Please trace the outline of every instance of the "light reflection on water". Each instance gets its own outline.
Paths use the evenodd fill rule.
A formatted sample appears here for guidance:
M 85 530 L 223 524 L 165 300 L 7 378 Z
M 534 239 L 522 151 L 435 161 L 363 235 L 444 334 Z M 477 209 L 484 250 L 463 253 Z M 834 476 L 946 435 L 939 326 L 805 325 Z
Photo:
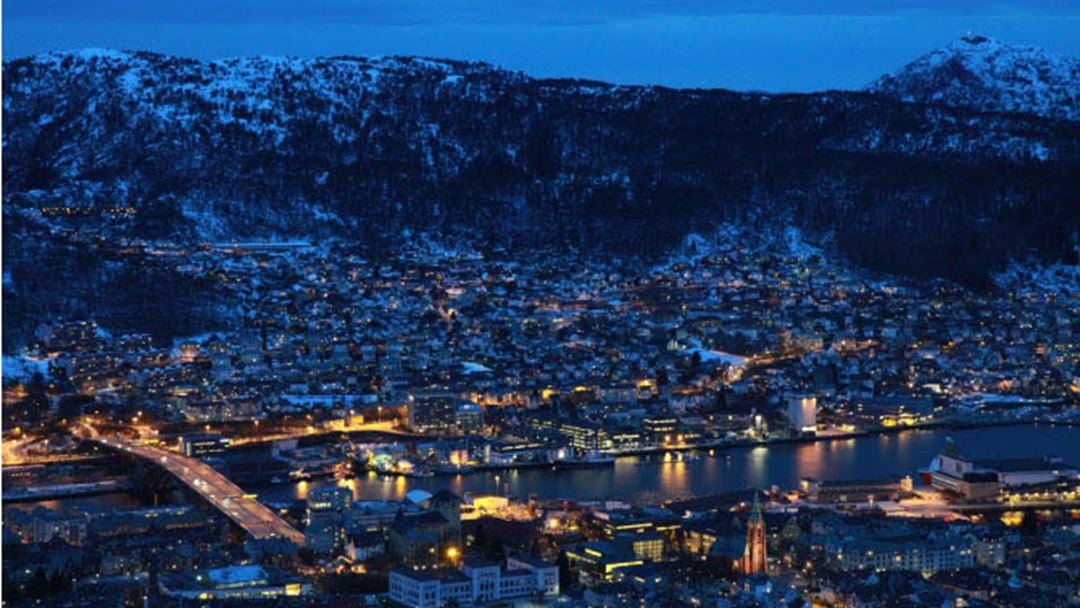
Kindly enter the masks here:
M 664 462 L 663 455 L 619 458 L 612 467 L 555 471 L 547 468 L 417 479 L 381 476 L 372 472 L 342 483 L 359 499 L 401 499 L 413 488 L 433 492 L 445 487 L 459 495 L 468 492 L 510 494 L 523 498 L 534 492 L 539 498 L 598 499 L 621 499 L 653 501 L 776 485 L 783 489 L 794 488 L 803 476 L 827 480 L 880 478 L 892 475 L 913 475 L 944 447 L 945 437 L 952 435 L 959 447 L 973 456 L 988 457 L 1041 456 L 1056 452 L 1067 462 L 1080 463 L 1080 428 L 1033 426 L 988 428 L 958 431 L 910 431 L 896 434 L 798 444 L 784 444 L 716 451 L 713 457 L 702 451 L 697 459 Z M 324 484 L 340 483 L 330 478 L 279 485 L 260 485 L 249 488 L 265 501 L 305 500 L 310 490 Z M 89 502 L 103 506 L 135 507 L 135 500 L 124 493 L 90 498 L 48 502 L 52 507 Z M 23 503 L 18 507 L 31 509 L 41 503 Z
M 950 431 L 911 431 L 894 434 L 795 444 L 783 444 L 715 451 L 714 457 L 700 451 L 697 458 L 664 460 L 663 455 L 623 457 L 611 467 L 562 471 L 534 469 L 419 479 L 371 475 L 359 477 L 353 486 L 356 499 L 395 499 L 415 488 L 433 491 L 446 487 L 459 495 L 466 492 L 512 494 L 523 498 L 532 492 L 542 498 L 658 500 L 776 485 L 783 489 L 794 488 L 802 477 L 822 479 L 863 479 L 914 474 L 941 450 L 950 433 L 961 447 L 977 457 L 1041 456 L 1054 451 L 1069 461 L 1080 462 L 1080 428 L 1026 426 Z M 286 487 L 275 493 L 280 501 L 299 496 Z

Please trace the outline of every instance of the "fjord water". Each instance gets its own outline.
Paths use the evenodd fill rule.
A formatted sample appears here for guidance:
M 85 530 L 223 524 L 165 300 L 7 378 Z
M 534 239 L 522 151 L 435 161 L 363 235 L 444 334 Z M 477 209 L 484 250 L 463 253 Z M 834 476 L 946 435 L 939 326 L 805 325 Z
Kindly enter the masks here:
M 1067 462 L 1080 463 L 1080 428 L 1043 425 L 1032 425 L 961 430 L 917 430 L 847 439 L 719 450 L 712 457 L 705 451 L 682 461 L 662 456 L 636 456 L 619 458 L 613 467 L 559 471 L 547 469 L 528 469 L 419 479 L 368 474 L 349 481 L 318 480 L 277 487 L 267 486 L 253 488 L 262 500 L 285 501 L 304 498 L 311 489 L 327 483 L 347 484 L 359 500 L 397 499 L 413 489 L 436 490 L 445 487 L 460 495 L 467 492 L 507 494 L 523 498 L 533 494 L 542 499 L 622 499 L 646 502 L 732 491 L 750 487 L 764 488 L 776 485 L 783 489 L 793 488 L 803 476 L 824 480 L 867 479 L 916 474 L 917 469 L 927 466 L 951 436 L 962 451 L 973 457 L 991 458 L 1060 456 Z

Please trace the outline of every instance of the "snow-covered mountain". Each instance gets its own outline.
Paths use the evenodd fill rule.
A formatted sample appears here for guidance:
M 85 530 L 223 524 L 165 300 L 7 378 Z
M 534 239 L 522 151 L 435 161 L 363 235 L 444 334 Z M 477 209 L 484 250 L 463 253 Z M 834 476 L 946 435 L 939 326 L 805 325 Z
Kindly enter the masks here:
M 1075 192 L 1080 190 L 1080 122 L 1064 122 L 1037 115 L 905 102 L 875 93 L 838 91 L 785 95 L 618 85 L 567 79 L 537 79 L 486 64 L 407 57 L 294 59 L 261 57 L 203 61 L 143 52 L 89 50 L 24 57 L 3 63 L 4 222 L 5 264 L 35 264 L 26 246 L 6 246 L 15 239 L 38 243 L 60 222 L 139 239 L 167 238 L 185 242 L 240 238 L 341 238 L 371 244 L 424 232 L 463 233 L 480 243 L 506 247 L 564 246 L 620 255 L 662 255 L 692 232 L 708 233 L 724 221 L 797 226 L 807 234 L 830 234 L 843 255 L 890 272 L 979 278 L 1021 252 L 1052 260 L 1070 244 L 1077 227 Z
M 967 36 L 945 47 L 926 54 L 894 73 L 885 76 L 870 85 L 869 90 L 905 101 L 941 104 L 997 112 L 1018 112 L 1071 121 L 1080 120 L 1080 58 L 1062 57 L 1035 47 L 1009 44 L 981 36 Z

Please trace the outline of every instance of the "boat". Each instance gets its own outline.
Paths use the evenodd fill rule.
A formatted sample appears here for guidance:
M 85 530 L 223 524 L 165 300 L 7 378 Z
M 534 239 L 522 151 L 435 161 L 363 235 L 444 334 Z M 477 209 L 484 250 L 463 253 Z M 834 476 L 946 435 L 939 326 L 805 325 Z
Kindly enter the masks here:
M 431 466 L 431 469 L 434 473 L 442 475 L 448 475 L 465 474 L 474 472 L 477 468 L 475 465 L 468 464 L 458 465 L 443 463 L 441 464 L 436 464 Z
M 335 464 L 331 467 L 334 480 L 340 480 L 351 479 L 355 477 L 355 473 L 350 460 L 346 460 Z
M 558 458 L 553 461 L 553 469 L 558 470 L 612 466 L 615 464 L 615 456 L 601 454 L 597 452 L 591 452 L 582 457 L 576 457 Z
M 289 476 L 291 480 L 296 481 L 310 481 L 313 477 L 310 473 L 303 468 L 290 471 Z

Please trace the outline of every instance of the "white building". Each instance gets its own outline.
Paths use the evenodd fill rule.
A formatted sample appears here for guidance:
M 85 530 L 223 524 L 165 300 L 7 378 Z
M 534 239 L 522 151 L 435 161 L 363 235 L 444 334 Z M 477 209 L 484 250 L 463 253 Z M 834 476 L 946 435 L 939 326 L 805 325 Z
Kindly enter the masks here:
M 794 395 L 787 398 L 787 415 L 791 428 L 797 432 L 812 433 L 816 432 L 816 421 L 817 403 L 816 396 L 812 395 Z
M 1063 478 L 1076 478 L 1080 473 L 1080 469 L 1073 465 L 1065 463 L 1058 457 L 1031 458 L 991 459 L 978 460 L 967 458 L 948 450 L 937 457 L 937 469 L 932 472 L 931 483 L 936 488 L 952 491 L 968 496 L 973 493 L 967 488 L 976 480 L 995 480 L 998 487 L 1005 488 L 1013 488 L 1028 485 L 1048 483 Z
M 389 595 L 391 599 L 410 608 L 439 608 L 453 601 L 459 605 L 480 604 L 538 595 L 556 596 L 559 592 L 558 566 L 526 558 L 509 558 L 505 565 L 495 563 L 467 561 L 461 570 L 448 568 L 425 570 L 398 568 L 391 570 Z

